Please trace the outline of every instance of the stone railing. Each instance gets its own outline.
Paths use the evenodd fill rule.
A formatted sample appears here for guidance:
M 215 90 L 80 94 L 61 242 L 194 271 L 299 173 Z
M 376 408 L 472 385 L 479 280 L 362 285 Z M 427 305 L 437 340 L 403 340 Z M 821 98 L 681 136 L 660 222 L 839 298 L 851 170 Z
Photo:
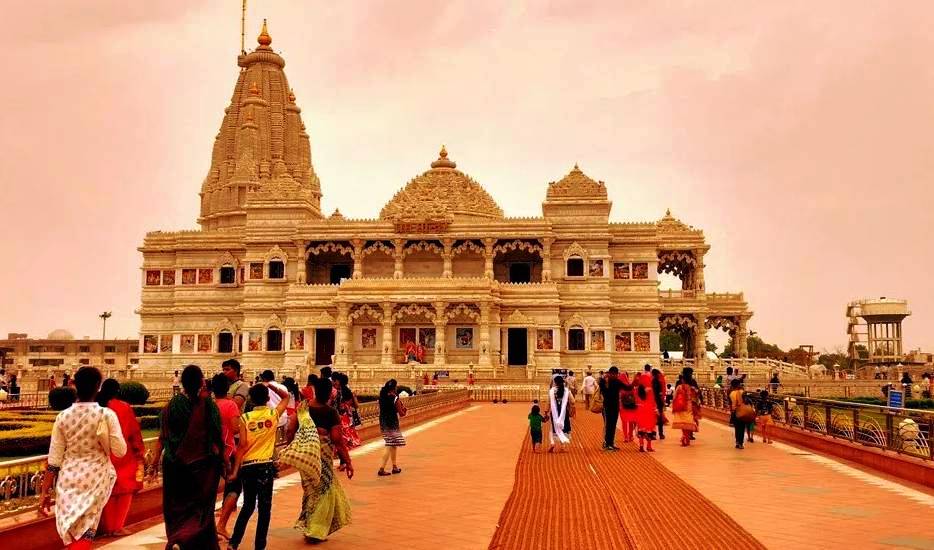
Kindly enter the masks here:
M 665 299 L 693 299 L 697 297 L 698 292 L 692 289 L 684 290 L 669 289 L 665 290 L 660 290 L 659 293 L 660 298 Z
M 792 427 L 862 445 L 879 448 L 932 461 L 931 445 L 934 440 L 934 411 L 916 410 L 783 395 L 778 394 L 768 397 L 773 406 L 772 413 L 773 421 L 780 426 Z M 702 398 L 704 406 L 729 411 L 729 403 L 725 390 L 703 387 Z M 746 393 L 747 397 L 754 405 L 760 398 L 755 393 Z
M 9 398 L 5 401 L 0 401 L 0 410 L 9 409 L 48 409 L 48 391 L 42 391 L 38 392 L 31 392 L 24 394 L 20 394 L 14 399 Z M 174 395 L 174 389 L 170 387 L 166 388 L 151 389 L 149 399 L 150 402 L 166 401 Z
M 42 478 L 45 471 L 47 456 L 41 456 L 0 462 L 0 518 L 37 509 Z M 470 397 L 467 390 L 460 388 L 449 391 L 427 393 L 403 398 L 411 417 L 467 401 Z M 149 479 L 154 467 L 156 438 L 149 438 L 144 441 L 146 448 L 144 467 L 147 474 L 145 488 L 161 486 L 161 478 Z M 361 405 L 358 410 L 363 424 L 358 429 L 372 428 L 378 426 L 379 420 L 378 402 L 369 402 Z M 284 433 L 280 430 L 276 443 L 280 446 L 285 444 Z
M 765 358 L 719 358 L 714 360 L 705 360 L 705 372 L 698 372 L 694 373 L 701 379 L 705 376 L 710 376 L 712 381 L 718 375 L 724 374 L 727 367 L 739 368 L 741 372 L 756 376 L 769 375 L 777 372 L 781 376 L 787 376 L 793 378 L 807 378 L 807 369 L 802 366 L 773 359 Z M 691 367 L 696 369 L 696 360 L 690 359 L 661 359 L 661 365 L 667 372 L 675 370 L 679 371 L 684 367 Z

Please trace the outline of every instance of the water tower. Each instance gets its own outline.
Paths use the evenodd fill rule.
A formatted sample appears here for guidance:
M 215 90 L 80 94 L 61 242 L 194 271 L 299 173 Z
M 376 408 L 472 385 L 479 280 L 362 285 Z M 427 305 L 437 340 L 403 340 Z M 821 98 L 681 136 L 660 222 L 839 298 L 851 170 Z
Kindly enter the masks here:
M 848 351 L 850 367 L 855 368 L 864 364 L 872 367 L 896 364 L 905 360 L 902 333 L 902 321 L 911 314 L 906 300 L 890 299 L 882 297 L 877 299 L 869 299 L 851 302 L 847 308 L 849 344 Z M 868 357 L 860 358 L 858 345 L 863 345 L 868 352 Z

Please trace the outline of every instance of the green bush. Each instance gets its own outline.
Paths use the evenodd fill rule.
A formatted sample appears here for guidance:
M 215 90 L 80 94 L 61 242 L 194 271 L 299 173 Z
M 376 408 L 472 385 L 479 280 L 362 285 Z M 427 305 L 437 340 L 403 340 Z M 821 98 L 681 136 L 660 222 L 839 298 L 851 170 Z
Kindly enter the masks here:
M 150 393 L 148 389 L 141 383 L 133 381 L 126 381 L 121 383 L 118 397 L 122 400 L 132 405 L 145 405 L 149 397 Z
M 76 400 L 76 390 L 72 387 L 57 387 L 49 391 L 48 398 L 48 403 L 50 408 L 55 411 L 61 411 L 71 406 Z
M 161 414 L 166 405 L 165 401 L 159 403 L 140 405 L 135 405 L 132 407 L 137 417 L 153 416 L 157 416 Z
M 934 409 L 934 399 L 910 399 L 906 401 L 906 407 L 914 409 Z
M 143 416 L 138 418 L 139 423 L 142 430 L 153 429 L 160 429 L 160 416 Z

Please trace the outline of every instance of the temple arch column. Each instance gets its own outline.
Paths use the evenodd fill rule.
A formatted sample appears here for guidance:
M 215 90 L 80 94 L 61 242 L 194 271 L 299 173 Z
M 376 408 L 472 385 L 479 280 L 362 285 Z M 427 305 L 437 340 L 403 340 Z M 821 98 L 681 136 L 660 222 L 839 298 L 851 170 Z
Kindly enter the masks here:
M 355 239 L 351 241 L 353 248 L 353 266 L 352 279 L 360 279 L 363 275 L 363 251 L 364 241 L 360 239 Z
M 699 292 L 705 292 L 704 265 L 704 259 L 705 249 L 699 248 L 694 250 L 694 254 L 696 263 L 694 271 L 693 284 L 693 289 Z
M 394 325 L 393 314 L 393 303 L 387 301 L 382 304 L 383 313 L 382 324 L 382 342 L 381 365 L 387 366 L 393 364 L 393 354 L 394 338 L 393 329 Z
M 337 304 L 338 312 L 335 351 L 335 358 L 334 362 L 335 366 L 344 366 L 349 365 L 350 341 L 349 332 L 350 334 L 350 323 L 349 316 L 350 304 L 345 302 L 340 302 Z
M 491 361 L 490 330 L 490 304 L 487 300 L 480 303 L 480 344 L 479 365 L 484 366 L 491 366 Z
M 696 324 L 694 328 L 694 350 L 695 370 L 699 371 L 706 366 L 706 333 L 707 329 L 706 324 L 706 315 L 702 313 L 695 313 Z
M 737 357 L 743 359 L 748 358 L 748 345 L 747 341 L 748 333 L 747 325 L 748 319 L 745 315 L 738 318 L 738 327 L 736 331 L 735 342 L 735 352 Z
M 302 284 L 306 283 L 306 254 L 305 254 L 308 242 L 303 240 L 297 240 L 293 242 L 297 249 L 296 259 L 297 257 L 296 282 Z
M 442 239 L 443 249 L 442 255 L 443 263 L 443 269 L 442 278 L 451 278 L 453 275 L 453 265 L 452 261 L 453 257 L 452 251 L 453 239 Z
M 443 301 L 438 301 L 433 303 L 436 314 L 434 319 L 435 331 L 434 365 L 444 365 L 446 362 L 446 351 L 447 339 L 446 335 L 447 321 L 446 309 L 447 303 Z
M 542 281 L 546 282 L 551 280 L 551 245 L 554 239 L 550 238 L 541 239 L 542 245 Z
M 393 279 L 401 279 L 404 275 L 404 254 L 405 240 L 401 239 L 396 239 L 392 241 L 394 246 L 394 270 Z
M 494 277 L 493 267 L 494 253 L 494 247 L 496 240 L 491 238 L 483 239 L 484 247 L 484 276 L 492 280 Z

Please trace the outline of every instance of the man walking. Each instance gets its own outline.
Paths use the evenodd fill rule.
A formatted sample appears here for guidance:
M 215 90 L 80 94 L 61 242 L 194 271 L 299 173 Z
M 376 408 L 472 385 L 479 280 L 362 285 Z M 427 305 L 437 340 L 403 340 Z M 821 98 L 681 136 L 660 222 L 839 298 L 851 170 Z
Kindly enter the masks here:
M 590 411 L 590 405 L 592 397 L 597 388 L 597 382 L 592 373 L 593 372 L 588 371 L 583 381 L 583 394 L 584 392 L 586 410 Z
M 604 450 L 615 451 L 619 450 L 615 445 L 615 435 L 617 423 L 619 417 L 620 393 L 622 387 L 622 383 L 618 377 L 619 371 L 617 366 L 611 366 L 604 377 L 600 380 L 599 389 L 603 397 L 603 411 L 605 430 L 603 448 Z

